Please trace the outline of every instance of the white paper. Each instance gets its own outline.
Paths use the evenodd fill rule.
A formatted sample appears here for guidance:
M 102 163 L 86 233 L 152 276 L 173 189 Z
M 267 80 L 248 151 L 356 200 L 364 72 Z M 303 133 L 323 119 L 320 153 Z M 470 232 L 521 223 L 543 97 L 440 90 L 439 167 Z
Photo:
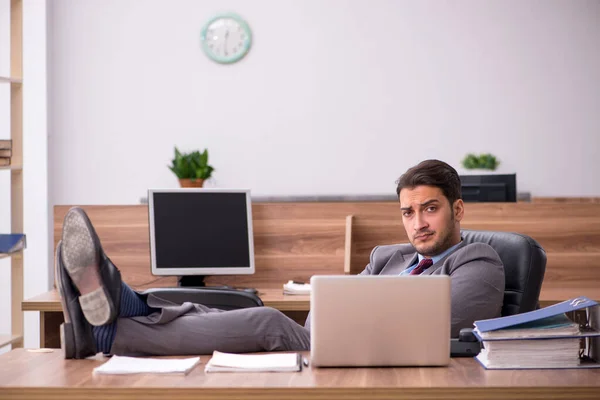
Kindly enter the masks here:
M 298 353 L 256 354 L 237 354 L 225 353 L 214 351 L 211 360 L 206 364 L 205 371 L 210 372 L 275 372 L 296 371 L 300 370 L 299 358 Z
M 112 356 L 110 360 L 93 370 L 93 373 L 100 374 L 130 374 L 153 373 L 161 374 L 178 373 L 182 373 L 187 374 L 194 366 L 200 362 L 200 358 L 196 357 L 183 359 L 145 358 L 128 357 L 120 356 Z
M 308 295 L 311 293 L 311 287 L 309 283 L 299 284 L 294 282 L 290 280 L 285 284 L 283 286 L 283 293 L 285 294 Z

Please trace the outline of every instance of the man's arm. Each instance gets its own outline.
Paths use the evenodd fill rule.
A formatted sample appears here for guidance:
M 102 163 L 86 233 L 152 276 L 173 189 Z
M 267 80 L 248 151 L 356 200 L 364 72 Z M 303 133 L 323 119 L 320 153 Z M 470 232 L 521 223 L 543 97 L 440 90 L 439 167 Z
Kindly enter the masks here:
M 466 246 L 448 259 L 449 271 L 451 278 L 452 319 L 451 326 L 451 337 L 458 337 L 460 329 L 467 327 L 472 329 L 474 321 L 484 319 L 499 317 L 501 313 L 503 303 L 505 283 L 504 268 L 498 255 L 493 248 L 486 244 L 480 243 L 474 243 Z

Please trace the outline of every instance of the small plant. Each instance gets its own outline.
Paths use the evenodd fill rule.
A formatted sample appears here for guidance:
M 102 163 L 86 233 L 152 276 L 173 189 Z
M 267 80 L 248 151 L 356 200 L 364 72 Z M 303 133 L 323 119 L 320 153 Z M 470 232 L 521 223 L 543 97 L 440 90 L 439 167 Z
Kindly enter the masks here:
M 467 169 L 479 169 L 496 170 L 496 169 L 500 163 L 495 156 L 489 153 L 485 154 L 481 154 L 478 156 L 469 152 L 462 161 L 463 167 Z
M 178 179 L 191 179 L 192 181 L 199 180 L 205 180 L 211 177 L 214 168 L 208 164 L 208 151 L 206 148 L 203 152 L 197 151 L 186 153 L 181 153 L 175 146 L 175 155 L 171 165 L 167 167 L 176 175 Z

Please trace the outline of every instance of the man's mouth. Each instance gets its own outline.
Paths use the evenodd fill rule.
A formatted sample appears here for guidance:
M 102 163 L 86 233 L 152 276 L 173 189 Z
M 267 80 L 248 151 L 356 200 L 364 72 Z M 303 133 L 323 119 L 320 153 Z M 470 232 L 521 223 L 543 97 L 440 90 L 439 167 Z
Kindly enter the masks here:
M 414 237 L 415 240 L 423 240 L 433 235 L 433 233 L 423 233 L 425 234 L 421 234 Z

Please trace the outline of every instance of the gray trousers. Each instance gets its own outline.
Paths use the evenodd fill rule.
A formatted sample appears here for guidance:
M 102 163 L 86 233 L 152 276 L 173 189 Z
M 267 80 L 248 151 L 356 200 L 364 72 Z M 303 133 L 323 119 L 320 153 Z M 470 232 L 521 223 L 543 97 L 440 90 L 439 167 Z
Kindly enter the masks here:
M 272 351 L 293 351 L 310 350 L 310 336 L 309 331 L 279 311 L 269 307 L 257 307 L 226 311 L 209 308 L 200 304 L 186 303 L 178 305 L 150 294 L 147 300 L 149 306 L 161 310 L 145 317 L 118 318 L 116 333 L 110 354 L 131 356 L 174 355 L 196 355 L 211 354 L 215 351 L 238 353 Z

